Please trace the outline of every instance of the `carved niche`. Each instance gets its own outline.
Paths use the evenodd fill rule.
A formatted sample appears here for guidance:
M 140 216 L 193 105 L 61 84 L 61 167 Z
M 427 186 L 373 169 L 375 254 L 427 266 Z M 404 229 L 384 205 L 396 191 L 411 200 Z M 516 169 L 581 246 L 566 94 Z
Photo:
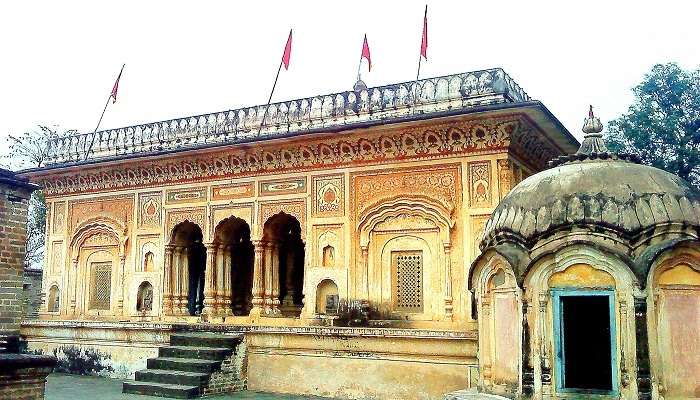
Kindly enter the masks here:
M 491 215 L 481 215 L 477 216 L 473 216 L 471 219 L 472 245 L 472 255 L 474 259 L 480 252 L 479 245 L 481 241 L 484 230 L 485 224 L 489 219 Z
M 145 193 L 139 194 L 139 212 L 138 210 L 139 227 L 152 227 L 156 228 L 161 226 L 161 214 L 162 210 L 161 201 L 161 192 L 152 192 L 150 193 Z
M 312 177 L 312 183 L 313 190 L 312 199 L 312 209 L 314 217 L 329 217 L 344 216 L 345 191 L 344 188 L 344 179 L 343 175 L 328 175 L 324 176 Z
M 108 217 L 119 222 L 124 226 L 130 226 L 133 216 L 134 199 L 133 196 L 108 196 L 92 198 L 87 200 L 78 200 L 69 202 L 69 218 L 70 224 L 69 228 L 71 233 L 82 222 L 88 219 L 98 216 Z
M 65 222 L 66 202 L 54 202 L 54 209 L 52 223 L 52 234 L 62 234 L 65 227 Z
M 403 198 L 408 196 L 421 195 L 432 200 L 436 201 L 450 213 L 457 208 L 461 202 L 460 171 L 459 165 L 444 165 L 438 166 L 415 168 L 405 168 L 356 173 L 351 176 L 352 187 L 351 208 L 358 216 L 363 214 L 367 208 L 384 199 Z
M 491 184 L 491 165 L 489 161 L 485 161 L 483 162 L 477 162 L 469 163 L 470 201 L 470 205 L 473 207 L 489 207 L 492 205 Z
M 51 242 L 51 256 L 50 273 L 57 273 L 62 270 L 63 260 L 63 242 L 61 241 Z

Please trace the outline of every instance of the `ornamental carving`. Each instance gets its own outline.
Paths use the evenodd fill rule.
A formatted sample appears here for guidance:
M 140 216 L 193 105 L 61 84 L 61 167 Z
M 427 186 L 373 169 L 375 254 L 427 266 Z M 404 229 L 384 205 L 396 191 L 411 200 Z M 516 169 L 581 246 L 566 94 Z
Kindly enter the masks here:
M 245 183 L 241 183 L 221 185 L 213 186 L 211 190 L 211 198 L 213 201 L 222 200 L 231 200 L 243 198 L 249 198 L 254 196 L 254 182 L 246 182 Z
M 513 164 L 510 160 L 502 159 L 497 162 L 498 168 L 499 190 L 499 195 L 500 199 L 503 199 L 515 184 L 514 179 L 514 175 Z
M 408 127 L 391 127 L 387 129 L 366 131 L 361 134 L 341 135 L 314 140 L 306 138 L 288 141 L 282 144 L 262 141 L 253 146 L 239 146 L 205 154 L 165 156 L 149 161 L 134 161 L 114 167 L 99 167 L 57 175 L 37 177 L 49 196 L 100 191 L 111 191 L 134 187 L 162 186 L 168 184 L 189 183 L 222 178 L 253 176 L 274 172 L 292 172 L 353 166 L 382 164 L 396 160 L 417 160 L 451 156 L 459 154 L 499 152 L 509 148 L 540 170 L 554 156 L 564 152 L 549 141 L 524 114 L 514 114 L 498 117 L 486 117 L 478 119 L 455 119 L 428 126 Z
M 436 229 L 437 225 L 431 220 L 418 215 L 402 214 L 390 217 L 377 224 L 373 230 L 378 231 L 397 231 L 402 232 L 420 230 L 427 230 Z
M 200 187 L 198 188 L 178 189 L 174 190 L 170 190 L 166 191 L 166 204 L 175 204 L 190 203 L 201 202 L 206 201 L 207 197 L 207 187 Z
M 491 186 L 491 165 L 489 161 L 469 163 L 470 201 L 470 205 L 473 207 L 489 207 L 492 205 Z
M 138 216 L 139 220 L 139 227 L 161 227 L 161 214 L 162 210 L 161 201 L 161 192 L 152 192 L 150 193 L 145 193 L 139 194 L 139 212 Z
M 92 247 L 96 247 L 115 246 L 119 244 L 118 239 L 112 234 L 104 232 L 98 232 L 88 237 L 82 244 L 81 248 Z
M 179 209 L 167 211 L 166 224 L 166 232 L 169 238 L 175 227 L 180 223 L 187 221 L 191 222 L 199 226 L 203 234 L 205 234 L 206 224 L 206 207 L 197 207 L 195 208 Z
M 279 213 L 283 212 L 296 218 L 300 225 L 302 238 L 305 238 L 306 228 L 306 204 L 305 200 L 293 200 L 291 201 L 278 201 L 264 202 L 260 203 L 259 209 L 260 216 L 259 218 L 260 224 L 264 225 L 270 217 Z
M 314 217 L 335 217 L 344 215 L 345 192 L 344 185 L 344 179 L 343 175 L 331 175 L 314 177 L 313 178 L 312 212 Z
M 58 241 L 51 244 L 51 262 L 50 273 L 57 273 L 62 270 L 63 260 L 63 241 Z
M 355 210 L 357 216 L 362 215 L 367 208 L 382 200 L 400 197 L 408 197 L 418 195 L 436 201 L 450 213 L 455 210 L 461 201 L 460 176 L 459 166 L 455 165 L 448 166 L 426 167 L 414 169 L 410 168 L 357 173 L 352 175 L 352 181 L 353 193 L 351 210 Z
M 83 200 L 71 201 L 69 204 L 69 211 L 70 232 L 83 221 L 98 216 L 102 216 L 107 217 L 119 222 L 124 226 L 129 226 L 133 218 L 133 214 L 134 200 L 133 196 L 110 196 L 104 197 L 92 198 L 88 200 Z
M 266 196 L 292 194 L 306 193 L 306 177 L 300 177 L 302 178 L 283 179 L 266 181 L 260 182 L 259 193 L 260 196 Z
M 54 209 L 52 226 L 52 230 L 53 234 L 62 234 L 65 227 L 66 206 L 66 202 L 54 202 Z
M 472 256 L 475 257 L 480 253 L 479 245 L 483 237 L 484 231 L 485 226 L 491 215 L 481 215 L 472 217 L 471 227 L 472 237 L 471 246 Z

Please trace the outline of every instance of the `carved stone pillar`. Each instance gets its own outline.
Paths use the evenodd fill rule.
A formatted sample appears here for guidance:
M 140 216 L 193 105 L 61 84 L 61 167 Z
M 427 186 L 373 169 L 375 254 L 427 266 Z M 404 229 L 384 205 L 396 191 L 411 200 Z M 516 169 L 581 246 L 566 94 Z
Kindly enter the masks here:
M 180 295 L 181 279 L 181 275 L 180 271 L 182 267 L 182 261 L 181 257 L 182 251 L 182 247 L 178 246 L 174 248 L 172 259 L 173 266 L 172 271 L 172 294 L 173 304 L 172 315 L 178 315 L 179 313 L 181 301 Z
M 272 283 L 273 279 L 272 266 L 273 261 L 272 260 L 272 244 L 268 243 L 265 246 L 264 256 L 265 254 L 264 269 L 264 302 L 263 302 L 265 314 L 271 314 L 272 310 Z
M 259 315 L 264 302 L 263 296 L 264 294 L 264 278 L 263 274 L 264 252 L 264 244 L 260 241 L 254 241 L 254 260 L 253 275 L 252 294 L 253 298 L 252 301 L 253 309 L 251 310 L 251 314 L 255 313 Z
M 216 302 L 215 281 L 217 274 L 215 262 L 216 260 L 216 245 L 209 243 L 206 246 L 205 286 L 204 295 L 204 308 L 203 313 L 209 316 L 213 315 L 215 311 L 214 307 L 215 307 Z
M 280 294 L 280 246 L 276 244 L 273 244 L 271 249 L 271 253 L 272 265 L 271 269 L 272 273 L 272 291 L 271 295 L 272 299 L 272 303 L 271 314 L 279 314 L 280 302 L 279 298 Z
M 541 378 L 544 393 L 551 393 L 551 366 L 550 353 L 548 345 L 547 330 L 547 306 L 549 298 L 549 293 L 545 291 L 539 295 L 539 302 L 538 323 L 539 327 L 538 332 L 540 347 L 540 356 Z
M 180 302 L 179 315 L 189 315 L 188 305 L 189 301 L 189 248 L 185 247 L 182 251 L 181 257 L 180 280 L 181 285 L 180 288 L 180 292 L 179 296 L 181 300 Z
M 216 297 L 216 304 L 215 306 L 217 315 L 221 315 L 225 313 L 225 295 L 224 291 L 225 271 L 224 259 L 225 251 L 225 246 L 220 244 L 217 248 L 217 252 L 215 261 L 217 273 L 216 274 L 216 281 L 215 285 Z
M 638 397 L 641 400 L 652 400 L 652 382 L 650 370 L 647 317 L 647 302 L 645 297 L 640 295 L 634 297 L 635 321 L 636 353 L 637 387 Z
M 77 301 L 77 297 L 78 265 L 78 259 L 74 258 L 72 261 L 72 267 L 70 271 L 69 280 L 69 284 L 71 288 L 70 291 L 70 311 L 72 315 L 77 315 L 77 307 L 76 309 Z
M 168 315 L 172 314 L 173 303 L 172 288 L 172 266 L 173 246 L 167 245 L 164 250 L 164 258 L 163 281 L 163 309 L 162 311 L 163 315 Z
M 228 316 L 233 314 L 232 305 L 232 292 L 231 288 L 232 282 L 232 246 L 225 246 L 224 253 L 223 265 L 224 271 L 224 283 L 223 287 L 224 295 L 224 307 L 223 314 Z
M 118 279 L 117 283 L 118 293 L 118 297 L 116 315 L 123 315 L 123 311 L 124 307 L 123 305 L 124 301 L 124 296 L 125 286 L 126 286 L 124 277 L 125 273 L 125 266 L 126 256 L 121 254 L 119 264 L 119 270 L 117 275 Z
M 482 375 L 483 383 L 488 389 L 492 383 L 492 369 L 493 361 L 491 357 L 492 352 L 491 349 L 492 344 L 491 337 L 491 329 L 492 325 L 491 320 L 491 293 L 482 293 L 480 301 L 480 317 L 483 322 L 479 324 L 479 337 L 481 338 L 479 344 L 480 346 L 479 351 L 483 358 L 483 368 Z
M 360 286 L 360 300 L 369 301 L 369 282 L 368 259 L 368 246 L 361 246 L 361 252 L 362 262 L 360 274 L 361 279 Z
M 445 315 L 445 320 L 452 320 L 453 314 L 453 299 L 452 295 L 451 262 L 451 245 L 448 243 L 443 244 L 445 260 L 445 295 L 444 299 Z

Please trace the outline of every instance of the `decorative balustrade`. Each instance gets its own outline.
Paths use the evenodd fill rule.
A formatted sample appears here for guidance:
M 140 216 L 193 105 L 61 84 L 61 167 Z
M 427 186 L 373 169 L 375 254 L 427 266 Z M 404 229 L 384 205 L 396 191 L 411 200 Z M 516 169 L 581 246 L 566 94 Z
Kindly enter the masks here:
M 67 164 L 87 160 L 96 160 L 135 154 L 179 150 L 205 145 L 229 144 L 373 121 L 396 119 L 414 114 L 419 115 L 491 104 L 530 101 L 529 96 L 500 68 L 427 79 L 270 104 L 266 114 L 264 105 L 169 120 L 95 132 L 63 136 L 50 139 L 48 164 Z

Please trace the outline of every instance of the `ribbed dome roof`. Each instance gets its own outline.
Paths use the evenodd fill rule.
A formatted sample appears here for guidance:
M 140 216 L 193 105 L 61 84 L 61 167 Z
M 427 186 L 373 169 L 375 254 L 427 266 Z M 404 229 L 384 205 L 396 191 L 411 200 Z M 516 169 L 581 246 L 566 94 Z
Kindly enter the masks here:
M 516 185 L 498 206 L 487 223 L 483 235 L 482 248 L 492 244 L 499 235 L 516 235 L 528 240 L 557 227 L 583 223 L 606 226 L 630 235 L 658 224 L 677 222 L 700 227 L 700 194 L 679 177 L 659 169 L 634 162 L 634 157 L 620 156 L 609 153 L 600 136 L 602 125 L 591 113 L 584 125 L 584 130 L 587 134 L 578 153 L 561 157 L 551 163 L 553 167 L 530 177 Z

